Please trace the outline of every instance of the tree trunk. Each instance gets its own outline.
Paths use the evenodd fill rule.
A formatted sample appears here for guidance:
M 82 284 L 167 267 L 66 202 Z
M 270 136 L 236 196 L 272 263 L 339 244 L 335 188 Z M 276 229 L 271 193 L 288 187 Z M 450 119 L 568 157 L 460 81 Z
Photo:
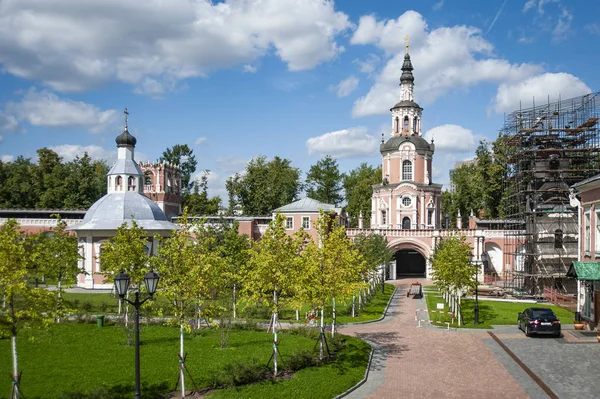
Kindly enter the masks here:
M 233 289 L 233 317 L 234 319 L 237 318 L 237 314 L 236 299 L 236 285 L 234 282 Z
M 273 335 L 274 333 L 273 342 L 273 356 L 274 372 L 274 376 L 277 376 L 278 370 L 277 371 L 278 366 L 277 361 L 278 344 L 277 339 L 277 332 L 278 310 L 278 303 L 277 292 L 275 289 L 273 295 L 275 308 L 273 316 Z
M 300 320 L 299 319 L 299 309 L 296 309 L 296 321 Z
M 61 300 L 62 302 L 61 289 L 62 289 L 61 284 L 61 280 L 60 278 L 58 279 L 57 288 L 58 291 L 57 294 L 58 301 L 57 306 L 60 311 Z M 60 316 L 57 316 L 56 319 L 57 323 L 60 323 Z
M 319 360 L 323 361 L 324 353 L 324 343 L 323 341 L 325 332 L 324 331 L 324 308 L 325 304 L 323 303 L 322 302 L 321 311 L 320 330 L 320 334 L 319 341 L 320 339 L 319 350 Z
M 352 314 L 351 312 L 353 319 L 355 316 L 355 295 L 353 295 L 352 298 L 352 306 L 351 310 Z
M 359 311 L 362 310 L 362 305 L 363 301 L 362 294 L 362 290 L 359 291 L 358 300 L 358 307 Z
M 11 345 L 13 365 L 13 373 L 12 377 L 14 382 L 17 382 L 19 377 L 18 374 L 18 368 L 17 345 L 17 338 L 16 329 L 13 329 L 11 340 Z M 13 386 L 13 394 L 12 398 L 18 399 L 19 395 L 20 386 L 17 386 L 16 390 Z
M 335 335 L 335 331 L 336 317 L 336 307 L 335 298 L 332 298 L 332 327 L 331 331 L 332 339 Z
M 185 387 L 184 378 L 185 376 L 184 371 L 185 371 L 183 359 L 184 359 L 184 330 L 183 321 L 180 325 L 180 358 L 179 362 L 180 368 L 181 392 L 181 399 L 185 398 Z

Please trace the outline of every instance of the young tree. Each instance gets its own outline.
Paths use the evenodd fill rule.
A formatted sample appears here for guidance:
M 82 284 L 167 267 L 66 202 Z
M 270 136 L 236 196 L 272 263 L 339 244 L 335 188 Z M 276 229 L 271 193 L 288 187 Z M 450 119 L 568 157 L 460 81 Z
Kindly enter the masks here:
M 184 190 L 184 194 L 188 192 L 190 188 L 190 183 L 191 177 L 196 170 L 197 162 L 193 154 L 193 150 L 186 144 L 181 145 L 177 144 L 172 147 L 167 148 L 159 159 L 160 162 L 167 162 L 180 167 L 182 172 L 182 187 Z
M 336 205 L 342 202 L 343 198 L 341 193 L 342 189 L 342 177 L 338 167 L 337 161 L 328 155 L 311 166 L 307 174 L 305 184 L 305 188 L 307 196 L 321 202 Z
M 378 234 L 370 234 L 366 235 L 360 234 L 354 238 L 354 246 L 362 256 L 365 262 L 365 269 L 363 273 L 363 279 L 373 281 L 380 280 L 380 272 L 378 269 L 385 266 L 393 259 L 394 253 L 387 245 L 387 240 L 382 236 Z M 381 281 L 382 285 L 385 281 Z
M 321 211 L 317 226 L 317 242 L 310 240 L 305 251 L 305 266 L 300 287 L 303 298 L 312 304 L 317 304 L 321 309 L 320 342 L 320 359 L 323 359 L 325 342 L 324 329 L 324 308 L 327 300 L 333 300 L 333 313 L 332 334 L 335 334 L 335 298 L 341 299 L 350 296 L 360 281 L 360 271 L 362 267 L 362 259 L 350 240 L 346 236 L 344 227 L 338 225 L 337 220 L 331 215 Z
M 19 230 L 19 226 L 15 219 L 11 219 L 0 227 L 0 288 L 3 292 L 5 305 L 0 314 L 0 329 L 11 335 L 12 373 L 13 389 L 11 393 L 11 398 L 18 398 L 20 393 L 20 375 L 18 367 L 17 337 L 20 330 L 24 327 L 35 322 L 46 324 L 51 323 L 54 315 L 52 311 L 52 293 L 44 289 L 31 287 L 27 282 L 29 265 L 32 260 L 31 253 L 26 252 L 26 242 L 29 238 L 23 237 Z
M 278 347 L 277 328 L 279 311 L 286 300 L 290 301 L 298 291 L 297 285 L 301 274 L 301 259 L 299 254 L 304 244 L 305 236 L 301 235 L 290 236 L 286 234 L 284 223 L 284 216 L 277 214 L 267 229 L 263 237 L 249 250 L 249 261 L 243 272 L 243 278 L 244 284 L 242 292 L 252 300 L 261 302 L 270 307 L 272 311 L 273 335 L 273 356 L 274 374 L 277 375 L 277 363 Z
M 371 208 L 371 202 L 373 190 L 373 185 L 381 183 L 382 177 L 381 167 L 375 167 L 362 163 L 361 165 L 343 176 L 343 183 L 347 204 L 346 210 L 349 217 L 351 227 L 357 227 L 358 223 L 358 217 L 362 214 L 364 221 L 364 226 L 368 228 L 370 226 Z
M 129 292 L 141 290 L 145 288 L 144 281 L 144 276 L 150 269 L 150 256 L 151 252 L 148 247 L 149 241 L 146 231 L 133 220 L 132 220 L 129 226 L 125 221 L 117 230 L 116 235 L 109 238 L 108 242 L 103 245 L 100 256 L 100 261 L 108 282 L 116 274 L 120 272 L 124 272 L 128 274 L 130 278 Z M 126 327 L 128 322 L 128 306 L 126 306 L 125 317 L 125 321 Z
M 181 397 L 185 398 L 185 371 L 184 332 L 191 332 L 191 327 L 187 320 L 200 297 L 208 297 L 212 287 L 218 286 L 218 282 L 221 277 L 217 271 L 222 269 L 221 264 L 225 262 L 215 251 L 205 250 L 209 247 L 202 242 L 196 243 L 192 238 L 194 226 L 188 222 L 186 209 L 181 220 L 180 228 L 173 231 L 170 237 L 163 240 L 158 250 L 158 255 L 152 259 L 155 266 L 161 277 L 162 285 L 161 293 L 168 299 L 175 316 L 169 320 L 169 324 L 178 325 L 180 330 L 180 340 L 179 359 L 181 390 Z
M 244 215 L 269 215 L 275 209 L 294 201 L 300 190 L 300 169 L 291 166 L 291 161 L 277 157 L 268 162 L 265 156 L 260 156 L 251 160 L 248 164 L 244 174 L 236 174 L 227 179 L 226 186 L 229 197 L 230 212 L 232 213 L 236 206 L 241 206 Z
M 44 275 L 52 277 L 57 280 L 56 300 L 56 308 L 57 320 L 67 312 L 62 300 L 63 286 L 64 280 L 68 283 L 74 281 L 78 273 L 84 272 L 78 267 L 78 262 L 81 257 L 79 253 L 79 249 L 76 236 L 66 232 L 67 224 L 58 215 L 57 226 L 53 231 L 50 237 L 42 241 L 39 250 L 41 256 L 40 263 Z
M 223 291 L 231 293 L 231 301 L 233 318 L 237 318 L 237 294 L 240 289 L 243 279 L 241 273 L 248 263 L 249 259 L 249 252 L 251 245 L 249 237 L 244 234 L 239 234 L 238 229 L 238 224 L 236 221 L 231 227 L 226 230 L 223 238 L 223 242 L 221 246 L 221 255 L 225 261 L 225 269 L 223 274 L 225 286 Z
M 469 255 L 472 251 L 470 246 L 466 241 L 465 236 L 452 236 L 441 240 L 431 258 L 432 270 L 432 279 L 447 299 L 452 294 L 451 303 L 454 312 L 458 308 L 456 298 L 460 299 L 461 292 L 468 288 L 474 288 L 476 283 L 475 279 L 476 273 L 476 267 L 469 262 Z M 457 312 L 460 324 L 461 318 L 460 312 Z

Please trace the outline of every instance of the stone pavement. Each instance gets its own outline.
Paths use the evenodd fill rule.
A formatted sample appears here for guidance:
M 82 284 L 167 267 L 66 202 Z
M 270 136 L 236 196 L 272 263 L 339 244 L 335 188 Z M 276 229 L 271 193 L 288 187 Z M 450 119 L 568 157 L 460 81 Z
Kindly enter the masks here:
M 340 329 L 342 333 L 359 337 L 375 344 L 377 348 L 368 381 L 346 398 L 467 398 L 477 399 L 486 398 L 526 398 L 533 395 L 526 392 L 498 358 L 486 342 L 492 340 L 487 333 L 478 331 L 468 332 L 438 329 L 427 326 L 418 329 L 414 320 L 416 308 L 426 308 L 424 299 L 417 300 L 406 297 L 407 289 L 414 280 L 427 284 L 425 279 L 410 279 L 393 282 L 401 288 L 396 292 L 389 309 L 387 317 L 381 322 L 369 324 L 345 326 Z M 535 384 L 531 383 L 532 389 L 537 393 L 541 389 L 535 390 Z

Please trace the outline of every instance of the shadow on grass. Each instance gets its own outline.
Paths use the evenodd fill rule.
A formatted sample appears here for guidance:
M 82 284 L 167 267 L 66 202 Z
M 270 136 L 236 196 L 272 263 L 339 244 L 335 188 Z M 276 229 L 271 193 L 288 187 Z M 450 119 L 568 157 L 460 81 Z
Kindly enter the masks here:
M 496 319 L 498 316 L 498 314 L 490 304 L 480 301 L 479 304 L 479 327 L 484 327 L 489 325 L 490 321 Z M 474 322 L 474 308 L 475 302 L 472 300 L 466 300 L 462 302 L 462 307 L 463 325 L 466 326 L 475 327 Z M 515 318 L 516 321 L 516 315 Z
M 76 392 L 63 393 L 58 399 L 129 399 L 133 396 L 134 390 L 134 384 L 118 384 L 118 385 L 98 387 L 88 391 L 87 390 Z M 162 383 L 148 384 L 142 384 L 141 391 L 141 397 L 151 399 L 159 399 L 164 397 L 169 388 L 167 382 Z

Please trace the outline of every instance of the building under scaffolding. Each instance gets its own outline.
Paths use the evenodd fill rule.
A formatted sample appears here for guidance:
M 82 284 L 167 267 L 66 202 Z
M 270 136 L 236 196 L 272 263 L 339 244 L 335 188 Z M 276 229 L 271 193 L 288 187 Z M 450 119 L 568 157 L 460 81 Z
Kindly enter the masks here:
M 596 174 L 600 173 L 600 140 L 598 131 L 600 114 L 600 91 L 576 98 L 538 105 L 534 103 L 532 108 L 518 110 L 506 116 L 502 133 L 508 152 L 508 177 L 505 182 L 506 204 L 504 259 L 505 267 L 504 285 L 507 290 L 522 295 L 541 296 L 545 286 L 571 294 L 575 289 L 575 281 L 565 277 L 571 262 L 577 259 L 578 218 L 576 209 L 571 206 L 569 200 L 569 190 L 571 185 Z

